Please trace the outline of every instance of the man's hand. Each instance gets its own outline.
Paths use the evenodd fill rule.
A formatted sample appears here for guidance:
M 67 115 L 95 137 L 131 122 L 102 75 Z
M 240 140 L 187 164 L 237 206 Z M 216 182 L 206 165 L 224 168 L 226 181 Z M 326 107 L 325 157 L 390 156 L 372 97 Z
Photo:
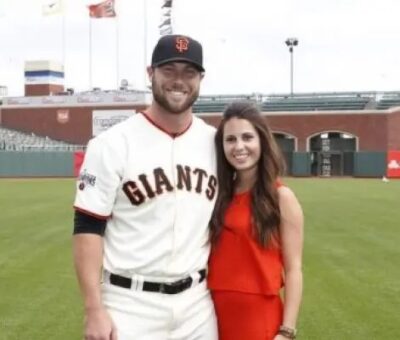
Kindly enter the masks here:
M 98 307 L 100 308 L 86 310 L 85 317 L 84 340 L 117 340 L 117 334 L 115 326 L 110 316 L 104 307 Z

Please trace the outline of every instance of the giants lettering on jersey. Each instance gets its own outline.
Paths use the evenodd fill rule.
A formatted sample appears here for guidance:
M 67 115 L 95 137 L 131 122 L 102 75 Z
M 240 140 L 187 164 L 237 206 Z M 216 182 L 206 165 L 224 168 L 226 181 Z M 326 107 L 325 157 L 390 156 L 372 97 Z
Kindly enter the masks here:
M 151 199 L 166 192 L 170 192 L 174 190 L 173 184 L 174 182 L 169 179 L 162 168 L 155 168 L 151 175 L 154 180 L 154 188 L 150 183 L 147 174 L 140 174 L 137 181 L 128 181 L 124 183 L 123 190 L 133 205 L 137 206 L 146 201 L 146 198 Z M 177 179 L 176 188 L 179 190 L 194 191 L 199 194 L 204 193 L 209 200 L 213 199 L 216 193 L 217 183 L 217 178 L 213 175 L 208 175 L 206 171 L 198 168 L 192 169 L 188 166 L 176 165 L 177 175 Z

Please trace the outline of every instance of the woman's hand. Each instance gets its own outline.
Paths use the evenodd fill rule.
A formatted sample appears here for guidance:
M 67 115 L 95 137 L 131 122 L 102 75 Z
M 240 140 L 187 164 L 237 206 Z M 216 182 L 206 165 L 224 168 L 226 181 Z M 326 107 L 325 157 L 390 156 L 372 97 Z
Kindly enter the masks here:
M 272 339 L 275 340 L 287 340 L 289 339 L 284 336 L 279 334 L 278 334 Z

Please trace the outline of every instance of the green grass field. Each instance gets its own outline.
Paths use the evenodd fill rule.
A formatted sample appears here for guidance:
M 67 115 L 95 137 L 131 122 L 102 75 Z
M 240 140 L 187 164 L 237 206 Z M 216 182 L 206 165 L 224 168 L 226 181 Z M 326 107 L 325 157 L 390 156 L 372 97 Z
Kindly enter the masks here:
M 382 182 L 378 179 L 287 179 L 287 183 L 293 188 L 304 208 L 306 220 L 306 232 L 304 258 L 304 270 L 305 290 L 299 325 L 299 339 L 344 340 L 400 339 L 400 181 Z M 74 191 L 74 181 L 69 179 L 1 179 L 0 187 L 0 340 L 13 340 L 82 339 L 82 312 L 79 293 L 73 270 L 71 252 L 72 206 Z

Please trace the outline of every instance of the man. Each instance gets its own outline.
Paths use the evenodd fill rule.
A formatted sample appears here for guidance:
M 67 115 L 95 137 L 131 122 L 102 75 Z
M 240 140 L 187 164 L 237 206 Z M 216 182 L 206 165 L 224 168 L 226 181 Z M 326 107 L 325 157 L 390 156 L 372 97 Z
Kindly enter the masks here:
M 85 313 L 85 339 L 152 340 L 185 340 L 196 339 L 217 340 L 216 320 L 213 305 L 206 287 L 206 266 L 209 253 L 208 224 L 212 212 L 217 191 L 216 166 L 214 143 L 214 129 L 192 114 L 192 106 L 199 94 L 200 83 L 204 75 L 202 45 L 188 36 L 170 35 L 160 38 L 153 52 L 152 64 L 147 71 L 152 84 L 153 100 L 148 109 L 111 128 L 90 141 L 77 185 L 75 204 L 75 221 L 73 242 L 75 266 L 84 301 Z

